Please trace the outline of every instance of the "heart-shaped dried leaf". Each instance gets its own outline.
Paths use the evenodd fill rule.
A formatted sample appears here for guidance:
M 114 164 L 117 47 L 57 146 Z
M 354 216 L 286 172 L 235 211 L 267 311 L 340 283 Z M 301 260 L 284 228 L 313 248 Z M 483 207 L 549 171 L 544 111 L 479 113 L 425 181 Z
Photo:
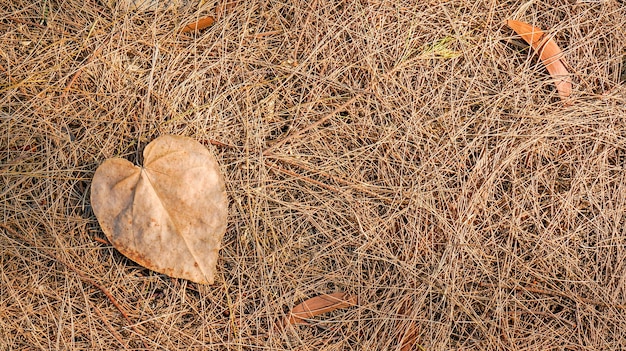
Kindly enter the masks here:
M 127 257 L 147 268 L 172 277 L 181 278 L 204 284 L 213 284 L 220 243 L 226 230 L 227 218 L 227 200 L 224 181 L 215 158 L 203 145 L 192 139 L 179 136 L 162 136 L 149 143 L 144 150 L 144 167 L 139 167 L 124 159 L 118 158 L 107 159 L 96 170 L 92 184 L 91 201 L 94 212 L 104 232 L 114 247 Z
M 539 55 L 544 65 L 555 81 L 555 84 L 560 97 L 568 104 L 572 104 L 568 99 L 572 91 L 572 84 L 570 74 L 565 66 L 562 52 L 556 43 L 540 29 L 522 21 L 508 20 L 507 25 L 523 38 Z
M 356 305 L 358 301 L 356 296 L 350 296 L 343 292 L 339 292 L 335 293 L 322 295 L 311 298 L 301 303 L 293 308 L 286 324 L 308 324 L 305 319 L 309 319 L 317 315 Z

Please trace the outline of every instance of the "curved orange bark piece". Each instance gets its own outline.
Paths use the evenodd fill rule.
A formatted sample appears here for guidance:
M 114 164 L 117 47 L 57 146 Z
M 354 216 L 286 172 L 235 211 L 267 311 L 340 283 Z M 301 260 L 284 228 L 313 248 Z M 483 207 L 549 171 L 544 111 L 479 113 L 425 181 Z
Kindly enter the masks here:
M 558 93 L 561 98 L 567 105 L 571 105 L 571 101 L 568 99 L 572 91 L 572 84 L 570 74 L 564 65 L 564 61 L 562 51 L 554 41 L 539 28 L 533 26 L 525 22 L 513 20 L 507 20 L 507 25 L 511 28 L 527 42 L 539 56 L 542 62 L 554 80 Z

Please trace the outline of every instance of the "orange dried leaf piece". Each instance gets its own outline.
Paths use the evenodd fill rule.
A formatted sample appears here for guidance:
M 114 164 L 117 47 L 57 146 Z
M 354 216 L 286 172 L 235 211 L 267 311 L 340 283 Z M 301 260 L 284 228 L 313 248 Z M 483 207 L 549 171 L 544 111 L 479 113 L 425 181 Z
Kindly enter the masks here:
M 188 33 L 201 30 L 207 28 L 211 26 L 215 23 L 215 20 L 213 16 L 209 16 L 187 25 L 180 31 L 183 33 Z
M 554 41 L 540 29 L 522 21 L 511 20 L 507 20 L 507 25 L 511 28 L 527 42 L 539 56 L 542 62 L 554 80 L 559 95 L 566 104 L 570 105 L 569 97 L 572 91 L 572 87 L 571 76 L 565 66 L 562 51 Z
M 358 301 L 356 296 L 348 296 L 348 294 L 344 292 L 337 292 L 339 293 L 326 294 L 314 297 L 303 302 L 293 308 L 286 324 L 302 325 L 306 325 L 308 324 L 305 319 L 308 319 L 318 315 L 339 309 L 357 305 Z

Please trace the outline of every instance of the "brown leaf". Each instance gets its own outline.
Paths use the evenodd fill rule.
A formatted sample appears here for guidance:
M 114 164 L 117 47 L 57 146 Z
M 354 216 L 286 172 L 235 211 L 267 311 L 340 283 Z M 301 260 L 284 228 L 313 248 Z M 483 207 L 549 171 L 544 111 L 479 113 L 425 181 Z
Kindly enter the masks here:
M 560 97 L 567 105 L 571 105 L 570 97 L 572 90 L 571 76 L 565 66 L 562 51 L 558 46 L 554 40 L 547 35 L 540 29 L 522 21 L 508 20 L 507 25 L 523 38 L 538 54 L 544 65 L 555 81 L 555 84 Z
M 207 28 L 211 26 L 215 23 L 215 18 L 212 16 L 207 16 L 209 17 L 202 18 L 198 20 L 197 21 L 187 25 L 181 30 L 181 33 L 188 33 L 201 30 Z
M 291 311 L 287 324 L 297 324 L 304 325 L 308 324 L 305 319 L 308 319 L 318 315 L 339 309 L 357 305 L 358 301 L 356 296 L 350 296 L 344 292 L 336 292 L 338 293 L 325 294 L 314 297 L 307 300 L 294 307 Z
M 407 328 L 407 330 L 402 334 L 400 339 L 401 351 L 409 351 L 414 350 L 417 343 L 418 331 L 416 325 L 412 322 Z
M 418 345 L 418 339 L 419 333 L 418 324 L 414 321 L 409 319 L 409 310 L 412 305 L 412 301 L 406 299 L 399 308 L 398 311 L 398 315 L 406 317 L 406 320 L 399 320 L 395 327 L 399 332 L 399 339 L 398 343 L 400 346 L 400 351 L 410 351 L 419 349 L 422 350 L 421 346 Z
M 225 12 L 232 9 L 236 6 L 239 1 L 237 0 L 231 1 L 226 0 L 222 1 L 220 5 L 216 6 L 215 10 L 216 16 L 216 17 L 220 18 Z
M 96 170 L 91 187 L 91 204 L 98 221 L 111 244 L 127 257 L 147 268 L 172 277 L 187 279 L 202 284 L 213 284 L 221 240 L 226 230 L 228 206 L 224 182 L 215 157 L 201 144 L 191 138 L 165 135 L 158 138 L 147 145 L 144 151 L 144 167 L 139 167 L 124 159 L 118 158 L 107 159 Z

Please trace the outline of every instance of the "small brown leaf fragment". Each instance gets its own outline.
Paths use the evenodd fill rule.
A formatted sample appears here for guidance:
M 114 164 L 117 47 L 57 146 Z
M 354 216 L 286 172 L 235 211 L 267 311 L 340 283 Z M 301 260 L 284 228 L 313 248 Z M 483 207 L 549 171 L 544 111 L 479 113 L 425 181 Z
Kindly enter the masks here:
M 201 30 L 207 28 L 211 26 L 215 23 L 215 18 L 212 16 L 207 16 L 209 17 L 202 18 L 197 21 L 187 25 L 181 30 L 181 33 L 188 33 Z
M 511 28 L 527 42 L 539 56 L 542 62 L 554 80 L 559 95 L 566 105 L 571 105 L 570 97 L 572 90 L 571 76 L 565 66 L 562 51 L 550 36 L 546 35 L 541 29 L 521 21 L 511 20 L 507 20 L 507 25 Z
M 396 328 L 399 332 L 399 339 L 398 343 L 400 346 L 400 351 L 410 351 L 414 350 L 423 349 L 418 344 L 418 339 L 419 333 L 418 324 L 414 321 L 410 319 L 409 310 L 412 305 L 412 301 L 405 301 L 398 310 L 398 315 L 404 317 L 396 323 Z
M 93 237 L 94 241 L 107 245 L 111 245 L 109 244 L 111 243 L 106 240 L 98 237 Z
M 215 11 L 216 17 L 220 18 L 225 12 L 232 9 L 237 5 L 238 1 L 239 0 L 230 1 L 224 0 L 226 1 L 222 1 L 220 5 L 216 6 Z
M 417 344 L 417 333 L 415 329 L 416 329 L 414 325 L 411 325 L 408 330 L 404 333 L 400 341 L 401 349 L 399 350 L 404 351 L 410 351 L 415 349 L 415 345 Z
M 307 300 L 294 307 L 291 311 L 287 324 L 302 325 L 306 325 L 308 324 L 305 319 L 308 319 L 318 315 L 339 309 L 357 305 L 358 301 L 357 296 L 350 296 L 344 292 L 338 292 L 336 293 L 320 295 Z

